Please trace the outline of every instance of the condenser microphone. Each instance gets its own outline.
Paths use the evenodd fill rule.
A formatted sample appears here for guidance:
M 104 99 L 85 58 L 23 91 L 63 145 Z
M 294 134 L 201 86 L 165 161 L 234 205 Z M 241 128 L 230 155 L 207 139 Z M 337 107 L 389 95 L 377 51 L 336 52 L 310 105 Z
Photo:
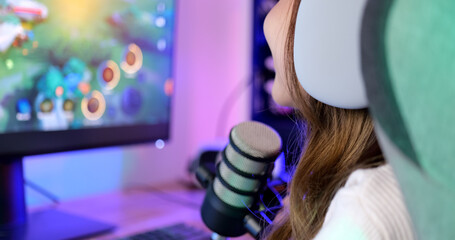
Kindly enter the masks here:
M 216 172 L 215 176 L 207 187 L 207 192 L 201 210 L 202 218 L 206 226 L 219 235 L 226 237 L 236 237 L 245 234 L 247 230 L 245 226 L 246 216 L 257 209 L 259 195 L 265 189 L 268 180 L 271 176 L 275 161 L 281 152 L 282 142 L 280 137 L 276 131 L 267 125 L 258 122 L 248 121 L 237 125 L 230 131 L 229 142 L 225 149 L 220 153 L 216 162 Z

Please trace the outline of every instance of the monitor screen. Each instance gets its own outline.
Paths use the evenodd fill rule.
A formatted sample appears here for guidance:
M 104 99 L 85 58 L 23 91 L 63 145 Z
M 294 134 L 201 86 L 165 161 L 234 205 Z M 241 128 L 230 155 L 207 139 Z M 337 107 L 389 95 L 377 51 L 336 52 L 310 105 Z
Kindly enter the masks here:
M 25 155 L 140 142 L 167 138 L 169 134 L 170 110 L 170 102 L 174 87 L 172 66 L 173 60 L 175 0 L 0 0 L 0 155 Z

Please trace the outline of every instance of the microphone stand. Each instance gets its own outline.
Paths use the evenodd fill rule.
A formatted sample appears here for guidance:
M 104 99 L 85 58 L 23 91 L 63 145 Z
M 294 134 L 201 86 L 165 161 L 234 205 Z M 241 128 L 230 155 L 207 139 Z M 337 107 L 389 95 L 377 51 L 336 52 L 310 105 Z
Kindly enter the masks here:
M 282 199 L 286 194 L 285 190 L 286 190 L 287 183 L 282 180 L 275 180 L 268 182 L 264 191 L 260 196 L 259 200 L 266 209 L 259 211 L 259 210 L 246 215 L 243 220 L 244 227 L 248 233 L 256 239 L 259 239 L 263 231 L 270 225 L 271 225 L 274 218 L 278 212 L 282 207 Z M 196 169 L 195 174 L 198 181 L 204 189 L 208 189 L 213 182 L 216 175 L 215 170 L 215 163 L 207 162 L 202 164 Z M 211 240 L 226 240 L 230 238 L 222 236 L 215 232 L 213 232 L 211 236 Z
M 228 240 L 229 238 L 222 236 L 218 235 L 217 233 L 213 232 L 211 236 L 211 240 Z

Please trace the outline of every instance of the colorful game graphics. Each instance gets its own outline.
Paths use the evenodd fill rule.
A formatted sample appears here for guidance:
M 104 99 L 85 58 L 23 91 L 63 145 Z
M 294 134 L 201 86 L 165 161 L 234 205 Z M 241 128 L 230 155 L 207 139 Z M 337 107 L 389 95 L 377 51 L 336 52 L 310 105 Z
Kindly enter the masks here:
M 121 104 L 123 112 L 129 115 L 134 115 L 138 113 L 141 109 L 141 107 L 143 103 L 141 92 L 134 88 L 128 87 L 130 88 L 125 89 L 122 95 L 122 104 Z
M 87 119 L 94 121 L 100 119 L 104 113 L 106 108 L 106 102 L 104 96 L 98 91 L 93 91 L 82 99 L 81 106 L 82 112 Z
M 107 60 L 99 65 L 97 73 L 97 77 L 99 84 L 105 88 L 107 90 L 111 90 L 115 88 L 118 84 L 120 80 L 121 76 L 120 70 L 118 66 L 115 62 L 111 60 Z
M 48 10 L 45 5 L 35 1 L 27 0 L 2 0 L 0 3 L 0 52 L 4 52 L 12 46 L 17 47 L 22 47 L 23 42 L 27 41 L 31 38 L 33 38 L 33 33 L 32 29 L 34 23 L 38 23 L 46 19 L 48 15 Z M 24 51 L 24 55 L 28 55 L 28 51 Z
M 19 121 L 27 121 L 31 119 L 32 109 L 30 103 L 28 99 L 23 98 L 19 100 L 16 105 L 16 110 L 17 112 L 16 117 L 18 120 Z
M 18 130 L 27 124 L 27 130 L 55 130 L 76 129 L 97 126 L 114 126 L 139 123 L 144 124 L 165 121 L 169 116 L 169 101 L 173 93 L 172 66 L 173 16 L 174 0 L 138 0 L 134 1 L 114 0 L 0 0 L 0 81 L 2 85 L 0 89 L 0 133 L 14 129 Z
M 63 104 L 63 108 L 65 112 L 70 113 L 72 113 L 75 109 L 75 103 L 74 101 L 70 99 L 66 99 Z
M 45 113 L 47 114 L 52 112 L 54 108 L 54 104 L 52 100 L 47 98 L 46 98 L 42 100 L 39 105 L 39 110 L 41 113 Z
M 143 38 L 144 34 L 142 33 L 153 31 L 158 32 L 162 29 L 167 30 L 167 19 L 172 16 L 168 16 L 171 12 L 166 9 L 167 5 L 163 2 L 157 4 L 155 13 L 144 11 L 133 5 L 126 9 L 112 14 L 111 16 L 107 18 L 107 22 L 116 30 L 120 37 L 150 49 L 153 49 L 160 52 L 170 51 L 167 47 L 168 42 L 167 38 L 160 34 L 149 35 L 153 38 L 145 39 Z M 136 28 L 130 28 L 130 26 L 135 24 Z M 156 29 L 149 27 L 153 25 Z M 132 50 L 129 46 L 127 50 Z
M 45 5 L 35 1 L 29 0 L 6 0 L 6 2 L 15 14 L 20 18 L 25 21 L 41 21 L 47 18 L 48 14 L 48 10 L 46 6 Z
M 125 50 L 123 54 L 121 66 L 122 70 L 126 72 L 129 76 L 132 76 L 139 71 L 139 70 L 142 66 L 143 62 L 143 57 L 141 49 L 135 44 L 130 44 Z

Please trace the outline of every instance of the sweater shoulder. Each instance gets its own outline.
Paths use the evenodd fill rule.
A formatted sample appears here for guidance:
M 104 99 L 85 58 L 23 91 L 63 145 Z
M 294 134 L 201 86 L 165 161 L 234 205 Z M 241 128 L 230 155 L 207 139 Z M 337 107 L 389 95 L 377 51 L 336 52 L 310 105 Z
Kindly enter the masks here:
M 349 177 L 344 187 L 340 188 L 337 192 L 332 201 L 327 212 L 324 223 L 316 239 L 346 239 L 339 236 L 343 235 L 348 239 L 414 239 L 411 221 L 398 183 L 390 165 L 386 164 L 376 168 L 355 170 Z

